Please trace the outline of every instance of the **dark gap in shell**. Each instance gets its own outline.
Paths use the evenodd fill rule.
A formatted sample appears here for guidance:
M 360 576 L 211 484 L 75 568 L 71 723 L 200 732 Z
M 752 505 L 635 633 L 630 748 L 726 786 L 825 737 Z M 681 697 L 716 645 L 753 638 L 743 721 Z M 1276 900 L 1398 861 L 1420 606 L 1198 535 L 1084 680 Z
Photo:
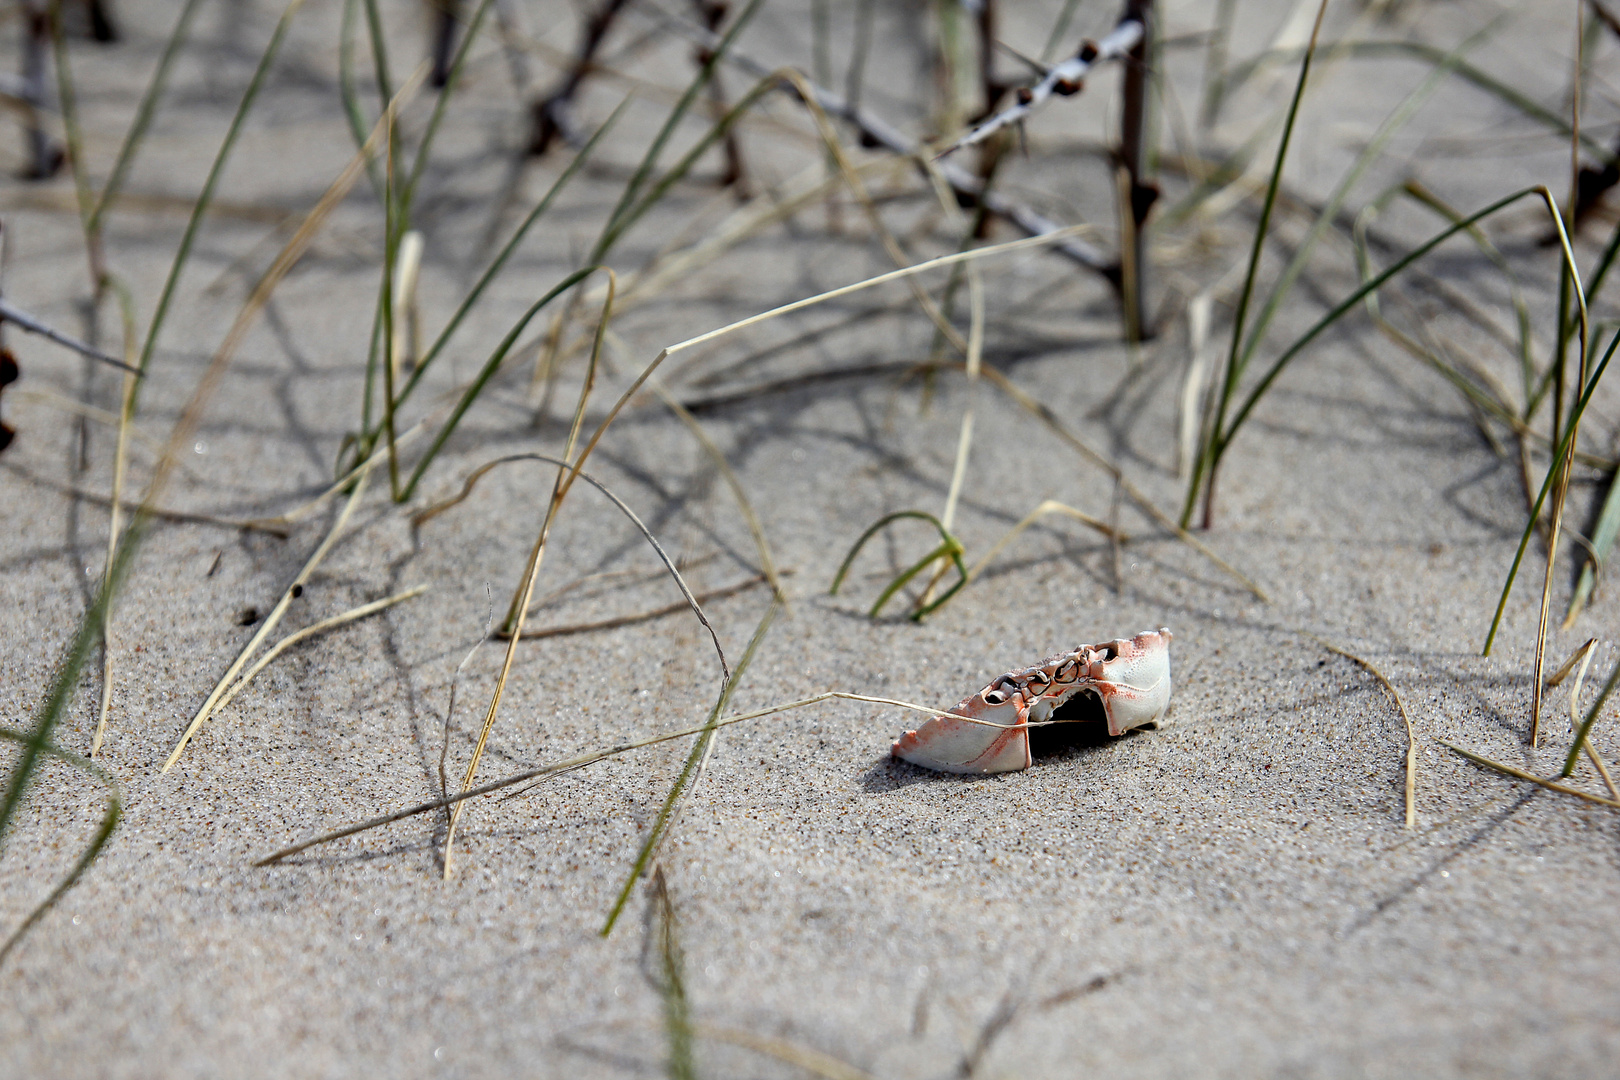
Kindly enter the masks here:
M 1059 754 L 1072 749 L 1099 747 L 1109 742 L 1106 714 L 1100 698 L 1094 691 L 1080 690 L 1055 709 L 1049 718 L 1054 723 L 1029 729 L 1029 741 L 1031 756 L 1036 759 Z

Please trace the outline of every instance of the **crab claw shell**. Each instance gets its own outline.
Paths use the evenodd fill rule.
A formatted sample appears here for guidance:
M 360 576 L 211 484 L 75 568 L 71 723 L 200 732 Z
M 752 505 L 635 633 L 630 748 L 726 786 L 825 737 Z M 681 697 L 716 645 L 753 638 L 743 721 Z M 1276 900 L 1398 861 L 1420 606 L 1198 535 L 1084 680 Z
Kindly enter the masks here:
M 1089 672 L 1082 673 L 1101 700 L 1107 716 L 1109 735 L 1117 737 L 1132 729 L 1161 721 L 1169 702 L 1171 684 L 1168 646 L 1173 637 L 1167 627 L 1090 648 L 1092 657 Z
M 982 692 L 961 702 L 952 712 L 988 723 L 977 723 L 951 715 L 935 716 L 915 730 L 909 730 L 893 743 L 892 755 L 922 767 L 945 772 L 967 774 L 998 773 L 1026 769 L 1031 762 L 1027 725 L 1027 710 L 1021 699 L 1014 696 L 997 705 L 986 704 Z
M 1095 692 L 1105 711 L 1109 735 L 1117 737 L 1134 728 L 1162 722 L 1170 697 L 1169 629 L 1161 629 L 1097 645 L 1082 645 L 1071 653 L 1050 658 L 1037 667 L 1021 672 L 1010 672 L 956 706 L 951 715 L 937 715 L 893 743 L 892 755 L 935 771 L 980 774 L 1022 770 L 1032 763 L 1028 734 L 1030 719 L 1043 720 L 1075 693 Z

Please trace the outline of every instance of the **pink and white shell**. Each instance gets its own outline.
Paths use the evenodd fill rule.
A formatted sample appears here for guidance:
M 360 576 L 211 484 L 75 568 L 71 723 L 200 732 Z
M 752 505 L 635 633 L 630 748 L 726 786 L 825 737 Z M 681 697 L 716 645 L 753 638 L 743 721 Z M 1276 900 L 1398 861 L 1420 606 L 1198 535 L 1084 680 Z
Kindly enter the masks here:
M 893 742 L 893 756 L 933 770 L 955 773 L 993 773 L 1022 770 L 1031 764 L 1029 725 L 1048 721 L 1053 711 L 1078 693 L 1089 692 L 1099 697 L 1111 737 L 1139 727 L 1163 723 L 1170 696 L 1169 629 L 1163 628 L 1097 645 L 1082 645 L 1025 670 L 1008 672 L 956 706 L 949 715 L 936 716 Z

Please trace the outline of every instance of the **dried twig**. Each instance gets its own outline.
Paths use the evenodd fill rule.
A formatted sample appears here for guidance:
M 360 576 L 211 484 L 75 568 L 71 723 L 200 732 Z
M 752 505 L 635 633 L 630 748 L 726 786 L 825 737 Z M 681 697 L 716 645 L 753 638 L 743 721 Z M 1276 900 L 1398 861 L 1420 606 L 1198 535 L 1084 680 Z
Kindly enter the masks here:
M 39 319 L 0 298 L 0 322 L 10 322 L 24 330 L 39 335 L 80 354 L 136 375 L 142 374 L 136 368 L 50 326 Z
M 963 147 L 980 143 L 998 131 L 1021 122 L 1053 95 L 1063 96 L 1072 95 L 1082 89 L 1086 75 L 1096 63 L 1126 56 L 1145 39 L 1145 25 L 1140 3 L 1136 2 L 1127 10 L 1127 14 L 1101 42 L 1086 41 L 1075 56 L 1051 68 L 1037 84 L 1019 91 L 1017 103 L 993 116 L 940 151 L 937 156 L 941 157 Z
M 531 128 L 529 152 L 534 155 L 544 154 L 558 135 L 566 136 L 568 132 L 567 112 L 579 87 L 593 68 L 593 61 L 606 35 L 628 0 L 602 0 L 602 4 L 588 22 L 572 67 L 554 89 L 531 106 Z
M 1031 236 L 1048 236 L 1065 228 L 1061 224 L 1023 205 L 985 188 L 984 180 L 949 161 L 938 161 L 933 166 L 959 198 L 1005 220 Z M 907 158 L 921 159 L 925 149 L 893 126 L 860 108 L 850 105 L 844 98 L 805 79 L 800 82 L 825 112 L 855 127 L 864 145 L 883 148 Z M 1071 236 L 1052 246 L 1066 257 L 1115 281 L 1118 273 L 1115 259 L 1077 237 Z M 646 3 L 639 10 L 654 11 L 666 25 L 690 39 L 711 46 L 719 43 L 719 37 Z M 724 60 L 761 79 L 771 76 L 775 70 L 732 48 L 725 53 Z
M 1410 832 L 1416 828 L 1415 801 L 1415 792 L 1417 753 L 1414 730 L 1408 713 L 1398 692 L 1386 677 L 1370 662 L 1313 634 L 1306 634 L 1325 649 L 1354 662 L 1376 678 L 1391 695 L 1404 722 L 1408 742 L 1405 760 L 1405 828 Z

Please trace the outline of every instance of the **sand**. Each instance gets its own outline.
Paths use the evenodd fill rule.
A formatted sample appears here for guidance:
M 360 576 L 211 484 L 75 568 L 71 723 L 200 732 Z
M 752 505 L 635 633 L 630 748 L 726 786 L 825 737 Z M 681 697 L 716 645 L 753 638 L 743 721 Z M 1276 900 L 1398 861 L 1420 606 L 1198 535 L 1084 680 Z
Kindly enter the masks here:
M 948 705 L 997 675 L 1059 650 L 1163 625 L 1174 630 L 1172 725 L 1043 756 L 1028 772 L 981 778 L 944 777 L 889 759 L 888 742 L 914 720 L 893 709 L 839 701 L 726 730 L 661 852 L 701 1076 L 1559 1076 L 1608 1074 L 1620 1059 L 1620 870 L 1614 812 L 1482 771 L 1438 745 L 1439 738 L 1548 774 L 1569 746 L 1567 687 L 1548 693 L 1542 750 L 1526 746 L 1541 548 L 1533 547 L 1492 656 L 1479 652 L 1526 514 L 1515 454 L 1496 455 L 1458 394 L 1357 317 L 1314 344 L 1257 409 L 1226 461 L 1211 546 L 1262 586 L 1267 603 L 1117 497 L 1112 481 L 988 385 L 899 377 L 934 341 L 903 287 L 889 286 L 722 340 L 665 369 L 670 391 L 692 403 L 756 509 L 791 596 L 731 702 L 740 711 L 836 689 Z M 155 526 L 115 612 L 113 708 L 101 762 L 122 786 L 125 817 L 104 854 L 0 968 L 0 1073 L 10 1076 L 636 1076 L 663 1073 L 668 1055 L 658 907 L 643 880 L 611 937 L 598 934 L 691 744 L 683 739 L 563 775 L 518 801 L 472 804 L 442 881 L 443 816 L 427 815 L 256 869 L 257 857 L 315 833 L 435 797 L 450 677 L 520 577 L 554 472 L 534 463 L 500 468 L 464 504 L 417 528 L 409 518 L 492 457 L 562 448 L 578 365 L 536 425 L 529 347 L 491 387 L 406 508 L 389 503 L 380 474 L 286 619 L 286 631 L 421 583 L 426 595 L 293 649 L 204 727 L 172 773 L 159 770 L 187 721 L 225 669 L 336 519 L 330 504 L 285 536 L 190 521 Z M 357 411 L 381 248 L 378 206 L 362 180 L 248 336 L 181 463 L 167 505 L 234 519 L 280 514 L 321 491 Z M 117 409 L 118 377 L 9 329 L 25 375 L 5 396 L 18 441 L 0 458 L 0 695 L 9 725 L 27 724 L 92 594 L 107 540 L 109 491 L 114 430 L 63 403 Z M 338 4 L 305 11 L 224 183 L 158 349 L 138 428 L 161 441 L 255 280 L 289 232 L 263 216 L 309 208 L 353 152 L 336 97 Z M 1179 507 L 1175 406 L 1188 352 L 1181 318 L 1139 351 L 1125 349 L 1108 286 L 1057 257 L 1031 251 L 984 264 L 987 361 L 1044 402 L 1165 510 Z M 720 688 L 720 666 L 702 628 L 681 615 L 520 645 L 480 778 L 703 722 Z M 856 206 L 815 203 L 619 316 L 592 421 L 663 345 L 889 267 Z M 500 52 L 484 46 L 422 194 L 424 326 L 440 327 L 493 248 L 563 167 L 563 155 L 514 169 L 523 117 Z M 645 397 L 609 433 L 589 466 L 656 531 L 700 592 L 751 579 L 760 559 L 729 487 L 683 425 Z M 687 71 L 685 46 L 654 44 L 614 60 L 644 83 L 603 161 L 584 172 L 457 339 L 410 420 L 470 376 L 528 303 L 577 262 Z M 1568 185 L 1568 146 L 1475 87 L 1445 84 L 1350 198 L 1352 212 L 1409 175 L 1466 209 L 1533 182 Z M 150 197 L 194 194 L 276 15 L 269 4 L 206 7 L 127 190 Z M 903 523 L 867 547 L 840 596 L 825 591 L 850 543 L 885 512 L 943 508 L 964 408 L 977 425 L 956 527 L 973 559 L 1045 497 L 1118 521 L 1131 538 L 1117 555 L 1099 534 L 1055 518 L 1020 537 L 966 590 L 924 624 L 864 614 L 887 580 L 932 545 L 926 524 Z M 679 599 L 650 550 L 607 500 L 581 486 L 560 515 L 536 594 L 600 573 L 533 617 L 549 627 L 645 611 Z M 1470 3 L 1403 6 L 1355 32 L 1451 46 L 1503 14 L 1473 60 L 1536 100 L 1561 109 L 1572 34 L 1568 6 Z M 9 254 L 6 298 L 76 333 L 86 333 L 84 251 L 66 178 L 0 187 Z M 1114 74 L 1040 116 L 1005 189 L 1067 220 L 1114 222 L 1108 169 L 1087 147 L 1114 130 Z M 1320 201 L 1425 66 L 1388 58 L 1325 63 L 1303 116 L 1288 191 Z M 0 860 L 0 915 L 13 927 L 69 867 L 100 816 L 100 789 L 55 766 L 34 787 Z M 92 171 L 103 176 L 173 17 L 166 5 L 121 4 L 125 43 L 73 46 Z M 1253 211 L 1241 209 L 1163 239 L 1155 288 L 1171 315 L 1244 259 Z M 111 217 L 108 260 L 148 319 L 185 218 L 152 197 Z M 917 8 L 880 10 L 870 107 L 915 130 L 924 105 Z M 679 188 L 613 258 L 621 272 L 714 230 L 735 203 L 695 182 Z M 1549 349 L 1557 265 L 1529 201 L 1492 223 Z M 1511 382 L 1513 358 L 1415 280 L 1384 307 Z M 795 105 L 778 100 L 743 139 L 760 188 L 816 164 Z M 1329 242 L 1277 321 L 1268 357 L 1355 284 L 1347 244 Z M 915 259 L 947 250 L 951 231 L 905 169 L 871 178 Z M 1509 288 L 1474 247 L 1455 243 L 1426 268 L 1510 327 Z M 1606 581 L 1586 614 L 1548 643 L 1552 661 L 1600 637 L 1584 702 L 1615 662 L 1620 622 Z M 460 775 L 503 656 L 487 644 L 462 674 L 448 761 Z M 769 5 L 743 41 L 765 63 L 807 63 L 807 9 Z M 1417 734 L 1417 830 L 1403 829 L 1405 729 L 1385 689 L 1310 633 L 1364 656 L 1401 691 Z M 758 586 L 708 605 L 733 664 L 770 602 Z M 1219 139 L 1232 146 L 1292 88 L 1287 70 L 1235 97 Z M 55 739 L 86 753 L 101 686 L 98 655 Z M 1242 6 L 1233 55 L 1252 56 L 1284 25 L 1288 5 Z M 1606 140 L 1613 44 L 1601 37 L 1586 123 Z M 1415 244 L 1438 220 L 1404 203 L 1377 220 L 1384 241 Z M 421 55 L 425 16 L 386 4 L 400 69 Z M 1006 40 L 1037 51 L 1053 13 L 1023 4 L 1004 14 Z M 714 402 L 771 380 L 886 364 L 891 371 Z M 1179 47 L 1167 56 L 1184 115 L 1194 112 L 1202 51 Z M 1587 446 L 1608 453 L 1620 412 L 1607 392 L 1593 405 Z M 605 118 L 628 84 L 604 76 L 580 103 L 591 124 Z M 1602 485 L 1582 471 L 1569 523 L 1584 530 Z M 1206 28 L 1211 5 L 1172 4 L 1168 34 Z M 1267 279 L 1307 228 L 1285 207 Z M 1554 577 L 1554 614 L 1567 602 L 1576 565 L 1566 553 Z M 1112 16 L 1084 5 L 1075 32 L 1104 32 Z M 1611 226 L 1595 221 L 1580 246 L 1589 267 Z M 573 23 L 559 18 L 541 40 L 568 49 Z M 1607 718 L 1594 742 L 1612 761 L 1620 740 Z M 157 453 L 137 440 L 131 461 L 144 478 Z M 1357 13 L 1334 8 L 1328 37 L 1347 32 Z M 109 306 L 99 340 L 119 347 Z

